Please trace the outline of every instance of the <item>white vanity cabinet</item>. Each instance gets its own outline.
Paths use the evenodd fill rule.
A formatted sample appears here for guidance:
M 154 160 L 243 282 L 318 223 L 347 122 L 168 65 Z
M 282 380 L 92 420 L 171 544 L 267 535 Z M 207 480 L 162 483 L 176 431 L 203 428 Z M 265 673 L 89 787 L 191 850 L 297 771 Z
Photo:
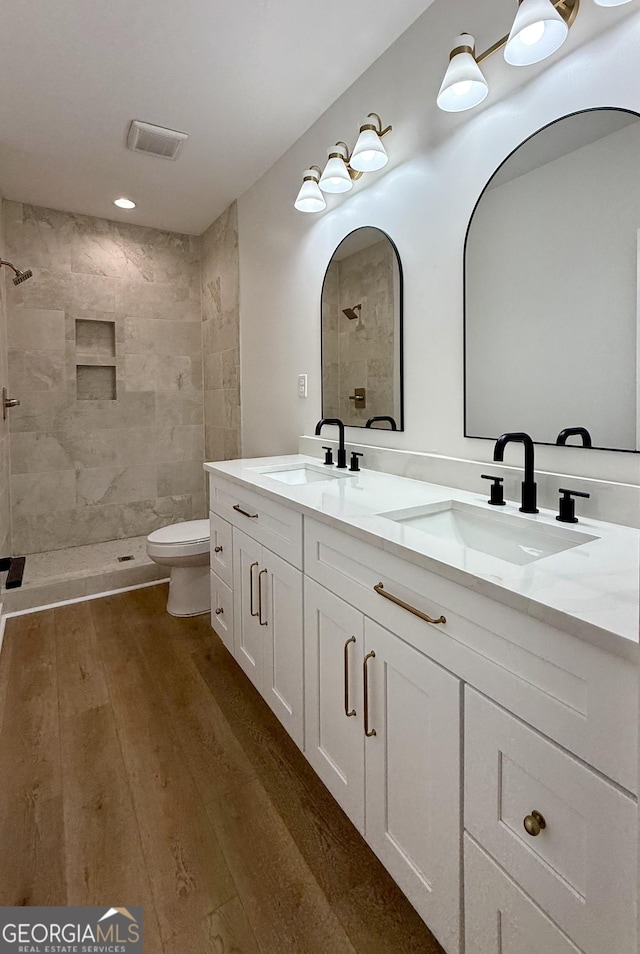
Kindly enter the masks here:
M 298 509 L 215 476 L 211 482 L 212 520 L 222 517 L 221 538 L 232 533 L 233 653 L 295 739 L 301 744 L 304 700 L 304 751 L 308 760 L 447 951 L 456 954 L 636 954 L 638 701 L 636 664 L 606 649 L 607 632 L 591 641 L 548 624 L 544 607 L 533 605 L 528 613 L 493 598 L 486 578 L 479 593 L 468 573 L 466 586 L 430 569 L 430 560 L 356 530 L 345 534 L 337 518 L 314 519 L 308 508 Z M 229 601 L 223 569 L 212 562 L 216 599 Z M 213 625 L 229 646 L 224 626 L 211 607 Z
M 302 528 L 302 516 L 289 508 L 225 481 L 212 478 L 210 482 L 210 496 L 212 540 L 212 626 L 297 744 L 302 748 L 304 737 L 303 687 Z
M 307 578 L 305 582 L 305 717 L 307 758 L 449 954 L 460 951 L 460 739 L 461 681 L 342 600 Z

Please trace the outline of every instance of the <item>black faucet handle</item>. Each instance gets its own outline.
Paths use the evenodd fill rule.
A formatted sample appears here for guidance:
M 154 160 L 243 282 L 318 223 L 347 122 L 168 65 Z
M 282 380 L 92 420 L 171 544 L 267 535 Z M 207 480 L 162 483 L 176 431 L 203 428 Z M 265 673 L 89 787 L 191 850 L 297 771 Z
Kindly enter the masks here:
M 563 495 L 560 499 L 559 504 L 559 513 L 555 519 L 561 522 L 577 523 L 578 519 L 575 516 L 575 502 L 574 497 L 589 498 L 591 494 L 575 490 L 559 488 L 559 492 Z
M 323 446 L 322 449 L 326 451 L 325 456 L 324 465 L 333 465 L 333 451 L 332 447 L 328 446 Z
M 489 475 L 481 475 L 481 478 L 493 481 L 491 488 L 490 495 L 489 504 L 496 506 L 504 506 L 505 504 L 503 493 L 503 477 Z
M 351 472 L 357 472 L 360 470 L 358 458 L 363 457 L 363 453 L 353 451 L 351 454 L 350 468 L 349 468 Z

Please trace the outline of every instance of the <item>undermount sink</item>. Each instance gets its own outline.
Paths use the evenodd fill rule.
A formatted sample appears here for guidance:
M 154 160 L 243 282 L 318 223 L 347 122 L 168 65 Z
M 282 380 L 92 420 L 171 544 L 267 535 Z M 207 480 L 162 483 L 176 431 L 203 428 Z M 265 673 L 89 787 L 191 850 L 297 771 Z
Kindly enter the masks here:
M 379 515 L 400 524 L 517 565 L 524 565 L 592 541 L 599 538 L 584 532 L 533 522 L 515 515 L 491 512 L 471 504 L 453 500 L 385 513 Z
M 322 465 L 315 465 L 304 462 L 300 464 L 281 465 L 274 467 L 258 468 L 257 472 L 263 475 L 290 485 L 300 485 L 337 479 L 347 476 L 347 473 L 341 473 L 330 470 Z

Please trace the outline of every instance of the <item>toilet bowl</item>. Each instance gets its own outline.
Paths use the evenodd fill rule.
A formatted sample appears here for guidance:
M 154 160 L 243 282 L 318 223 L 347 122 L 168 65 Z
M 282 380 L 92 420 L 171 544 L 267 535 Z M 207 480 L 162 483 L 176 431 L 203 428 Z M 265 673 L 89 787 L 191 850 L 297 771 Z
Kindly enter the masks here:
M 188 617 L 210 612 L 210 585 L 209 574 L 210 552 L 210 529 L 208 520 L 202 519 L 173 524 L 154 531 L 147 537 L 147 555 L 156 563 L 170 567 L 170 581 L 167 612 L 178 617 Z

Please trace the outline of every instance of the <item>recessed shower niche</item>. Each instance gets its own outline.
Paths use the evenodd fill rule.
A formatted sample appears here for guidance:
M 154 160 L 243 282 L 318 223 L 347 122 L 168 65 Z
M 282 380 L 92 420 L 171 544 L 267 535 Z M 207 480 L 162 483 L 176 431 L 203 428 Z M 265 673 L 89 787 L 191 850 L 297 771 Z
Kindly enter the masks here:
M 76 319 L 75 325 L 76 335 L 76 400 L 117 400 L 116 384 L 116 359 L 115 322 L 111 321 L 84 319 Z

